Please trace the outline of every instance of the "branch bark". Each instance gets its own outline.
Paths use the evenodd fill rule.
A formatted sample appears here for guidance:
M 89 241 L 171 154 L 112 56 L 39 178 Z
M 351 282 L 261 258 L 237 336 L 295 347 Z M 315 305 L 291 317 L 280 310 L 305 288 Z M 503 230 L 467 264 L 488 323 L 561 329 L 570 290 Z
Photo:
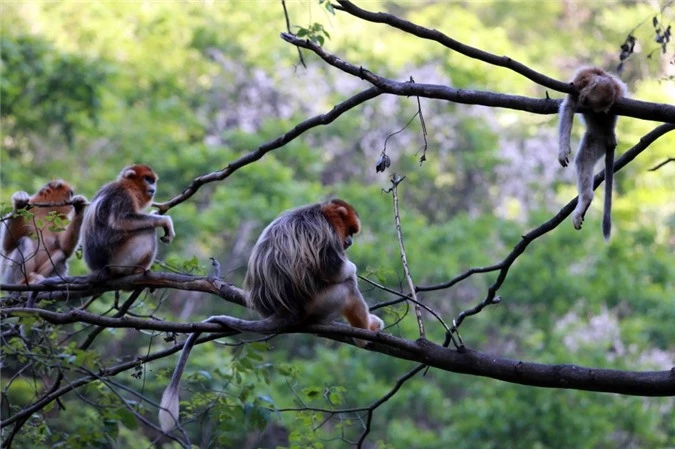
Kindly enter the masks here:
M 279 331 L 273 319 L 250 321 L 225 316 L 217 323 L 177 323 L 128 317 L 115 318 L 102 316 L 79 310 L 60 313 L 42 309 L 18 308 L 7 308 L 0 312 L 1 318 L 36 316 L 54 324 L 66 324 L 77 322 L 101 325 L 111 328 L 126 328 L 183 333 L 197 332 L 231 336 L 243 332 L 249 332 L 265 334 L 290 333 L 311 333 L 333 340 L 352 343 L 352 339 L 361 339 L 373 342 L 366 349 L 394 357 L 422 363 L 445 371 L 487 377 L 517 384 L 551 388 L 573 389 L 643 396 L 675 396 L 675 370 L 644 372 L 599 369 L 570 365 L 551 365 L 508 359 L 466 348 L 454 350 L 423 339 L 412 341 L 381 332 L 373 332 L 336 323 L 292 326 Z

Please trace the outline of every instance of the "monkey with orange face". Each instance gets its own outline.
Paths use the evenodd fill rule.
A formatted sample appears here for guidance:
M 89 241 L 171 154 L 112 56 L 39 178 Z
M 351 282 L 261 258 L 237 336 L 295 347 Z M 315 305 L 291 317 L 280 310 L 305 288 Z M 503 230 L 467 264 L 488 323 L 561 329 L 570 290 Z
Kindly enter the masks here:
M 572 82 L 575 91 L 568 95 L 560 106 L 559 133 L 559 162 L 564 167 L 568 166 L 570 152 L 570 138 L 574 114 L 578 106 L 591 109 L 583 114 L 586 129 L 579 146 L 575 161 L 577 172 L 577 183 L 579 195 L 578 202 L 572 217 L 575 229 L 581 229 L 585 214 L 593 199 L 593 171 L 596 161 L 605 155 L 605 197 L 602 227 L 605 240 L 609 239 L 611 231 L 611 215 L 614 153 L 617 143 L 615 131 L 617 116 L 608 112 L 614 104 L 625 96 L 627 90 L 625 84 L 615 76 L 601 69 L 594 67 L 583 67 L 576 72 Z
M 377 316 L 369 314 L 367 306 L 357 286 L 356 267 L 345 255 L 345 251 L 353 242 L 352 236 L 360 231 L 360 220 L 354 208 L 343 200 L 335 199 L 324 203 L 309 205 L 286 212 L 272 222 L 263 232 L 257 242 L 250 257 L 244 285 L 249 306 L 265 317 L 275 315 L 296 321 L 329 322 L 342 314 L 352 326 L 375 331 L 382 329 L 383 323 Z
M 146 165 L 133 165 L 123 169 L 116 180 L 102 187 L 96 194 L 88 208 L 84 218 L 83 233 L 84 260 L 93 273 L 105 272 L 115 276 L 122 276 L 146 271 L 152 266 L 157 250 L 155 228 L 162 227 L 165 233 L 160 239 L 166 243 L 170 243 L 175 235 L 171 217 L 143 213 L 142 210 L 150 205 L 155 194 L 157 177 L 153 170 Z
M 342 314 L 352 326 L 379 332 L 384 326 L 383 320 L 371 313 L 357 285 L 356 266 L 347 258 L 345 251 L 352 243 L 354 234 L 358 233 L 361 227 L 358 215 L 354 208 L 343 200 L 335 199 L 323 203 L 309 205 L 285 212 L 265 228 L 254 247 L 249 262 L 244 284 L 247 304 L 263 316 L 278 318 L 280 325 L 301 322 L 330 322 Z M 160 427 L 166 432 L 176 426 L 179 413 L 179 384 L 190 352 L 200 334 L 194 333 L 188 337 L 169 384 L 163 393 L 159 414 Z M 365 346 L 367 342 L 356 339 L 358 346 Z M 218 322 L 218 316 L 209 318 L 207 322 Z
M 64 180 L 56 180 L 48 183 L 32 196 L 22 191 L 14 193 L 12 197 L 13 212 L 2 220 L 0 234 L 1 247 L 0 262 L 1 282 L 8 284 L 35 284 L 47 277 L 56 276 L 65 276 L 67 272 L 67 260 L 74 252 L 79 241 L 81 227 L 87 199 L 81 195 L 74 195 L 73 189 Z M 54 220 L 69 220 L 65 229 L 61 229 Z M 32 205 L 31 216 L 16 213 Z M 45 204 L 51 204 L 55 206 L 39 207 Z

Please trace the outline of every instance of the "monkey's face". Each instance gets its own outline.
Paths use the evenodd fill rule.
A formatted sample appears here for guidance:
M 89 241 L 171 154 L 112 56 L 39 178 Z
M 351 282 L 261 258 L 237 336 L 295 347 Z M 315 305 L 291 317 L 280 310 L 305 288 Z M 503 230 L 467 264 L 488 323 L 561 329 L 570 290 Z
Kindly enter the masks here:
M 121 182 L 125 183 L 134 194 L 139 202 L 139 206 L 142 208 L 146 207 L 152 200 L 156 191 L 156 184 L 158 177 L 150 167 L 146 165 L 133 165 L 135 166 L 126 167 L 121 173 L 119 178 Z
M 359 232 L 360 228 L 360 222 L 357 216 L 352 216 L 347 219 L 344 224 L 346 229 L 346 234 L 343 240 L 343 247 L 345 250 L 350 247 L 353 243 L 353 236 Z M 351 223 L 348 222 L 351 221 Z
M 343 249 L 346 249 L 353 244 L 353 235 L 357 234 L 360 230 L 360 221 L 357 211 L 348 203 L 339 199 L 334 199 L 322 205 L 321 210 L 327 220 L 333 227 L 343 243 Z
M 142 182 L 143 182 L 145 186 L 145 190 L 147 198 L 150 202 L 152 200 L 156 191 L 156 178 L 152 176 L 148 175 L 147 175 L 143 177 Z

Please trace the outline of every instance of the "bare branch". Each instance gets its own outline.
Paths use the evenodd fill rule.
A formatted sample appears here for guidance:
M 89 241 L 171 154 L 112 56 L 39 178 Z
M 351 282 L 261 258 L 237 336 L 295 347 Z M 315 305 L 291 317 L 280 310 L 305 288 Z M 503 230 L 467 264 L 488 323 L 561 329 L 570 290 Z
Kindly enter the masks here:
M 418 362 L 447 371 L 493 378 L 517 384 L 551 388 L 574 389 L 644 396 L 664 396 L 675 395 L 675 370 L 663 371 L 639 372 L 589 368 L 572 365 L 550 365 L 506 359 L 494 355 L 465 348 L 454 350 L 423 339 L 411 341 L 380 332 L 374 332 L 337 323 L 331 324 L 295 325 L 279 329 L 274 318 L 255 321 L 242 320 L 234 317 L 220 316 L 218 323 L 175 323 L 126 317 L 116 318 L 104 317 L 78 310 L 61 313 L 41 309 L 7 308 L 0 312 L 2 318 L 31 315 L 40 317 L 51 323 L 65 324 L 77 321 L 115 328 L 129 328 L 184 333 L 205 332 L 216 333 L 218 337 L 234 335 L 244 331 L 265 334 L 288 333 L 310 333 L 352 345 L 354 339 L 368 340 L 372 343 L 365 349 L 399 358 Z M 123 370 L 118 367 L 127 366 L 123 364 L 98 372 L 99 376 L 113 375 Z M 42 407 L 31 408 L 55 399 L 55 393 L 29 407 L 34 411 Z M 23 410 L 9 422 L 3 422 L 3 426 L 23 416 Z M 176 351 L 163 353 L 165 356 Z
M 442 99 L 462 104 L 473 104 L 494 107 L 499 107 L 539 114 L 557 114 L 562 100 L 546 98 L 540 99 L 482 91 L 457 89 L 442 85 L 420 83 L 400 82 L 394 81 L 377 75 L 362 67 L 357 67 L 327 52 L 321 47 L 307 40 L 300 39 L 292 35 L 282 33 L 281 38 L 292 44 L 311 50 L 329 64 L 347 73 L 367 81 L 379 88 L 381 92 L 401 96 L 416 96 L 428 98 Z M 646 102 L 624 98 L 613 106 L 609 111 L 613 114 L 627 116 L 646 120 L 675 123 L 675 106 L 664 104 Z M 584 112 L 585 108 L 579 108 L 577 112 Z M 566 88 L 559 91 L 565 92 L 570 89 Z
M 0 291 L 33 292 L 40 292 L 38 299 L 62 300 L 84 296 L 90 296 L 108 291 L 125 290 L 134 290 L 138 288 L 171 288 L 181 290 L 196 291 L 213 294 L 235 304 L 245 306 L 244 295 L 242 290 L 215 277 L 204 277 L 162 272 L 147 272 L 124 277 L 99 280 L 90 276 L 66 277 L 62 279 L 51 279 L 42 283 L 29 285 L 9 284 L 0 285 Z
M 274 140 L 264 143 L 255 150 L 250 152 L 229 164 L 225 168 L 196 178 L 177 196 L 164 203 L 154 203 L 153 206 L 158 208 L 160 213 L 165 213 L 173 207 L 192 197 L 202 185 L 226 179 L 239 169 L 260 159 L 269 152 L 279 148 L 296 138 L 308 130 L 321 125 L 327 125 L 349 110 L 381 94 L 380 89 L 372 87 L 355 95 L 333 107 L 329 112 L 309 118 L 299 123 L 293 128 Z
M 394 213 L 395 222 L 398 239 L 401 261 L 404 271 L 405 276 L 409 286 L 412 298 L 414 302 L 414 307 L 417 320 L 420 338 L 425 338 L 425 330 L 418 298 L 417 297 L 414 285 L 409 268 L 403 240 L 398 201 L 398 194 L 397 187 L 406 177 L 399 177 L 395 174 L 391 178 L 392 186 L 389 191 L 392 193 Z
M 369 406 L 367 410 L 366 426 L 357 444 L 357 448 L 362 448 L 366 438 L 370 431 L 374 411 L 381 405 L 386 402 L 397 393 L 404 383 L 427 366 L 424 364 L 420 364 L 398 379 L 393 388 L 386 394 Z
M 655 171 L 659 169 L 669 163 L 675 161 L 675 158 L 669 157 L 671 158 L 668 158 L 664 161 L 649 169 L 648 171 Z
M 483 301 L 472 308 L 461 312 L 455 321 L 453 330 L 457 328 L 467 316 L 475 315 L 488 305 L 500 302 L 496 293 L 505 280 L 511 266 L 515 261 L 525 250 L 530 243 L 554 229 L 570 215 L 576 206 L 579 197 L 575 197 L 550 220 L 523 236 L 521 241 L 516 245 L 503 261 L 490 267 L 470 270 L 446 283 L 426 287 L 422 286 L 418 287 L 418 291 L 426 291 L 447 288 L 461 280 L 475 273 L 500 270 L 496 281 L 489 287 L 487 295 Z M 653 143 L 657 139 L 663 135 L 675 129 L 675 124 L 662 124 L 643 137 L 638 144 L 633 147 L 616 160 L 613 167 L 614 172 L 618 172 Z M 594 190 L 605 180 L 604 169 L 594 177 Z
M 562 83 L 541 73 L 535 71 L 525 65 L 506 56 L 499 56 L 462 43 L 453 39 L 439 31 L 420 26 L 391 14 L 379 12 L 375 13 L 360 8 L 348 0 L 337 0 L 340 6 L 335 8 L 349 13 L 354 16 L 369 22 L 386 24 L 423 39 L 435 41 L 448 48 L 456 51 L 468 57 L 486 62 L 493 65 L 507 68 L 545 87 L 567 93 L 571 93 L 571 87 L 569 83 Z

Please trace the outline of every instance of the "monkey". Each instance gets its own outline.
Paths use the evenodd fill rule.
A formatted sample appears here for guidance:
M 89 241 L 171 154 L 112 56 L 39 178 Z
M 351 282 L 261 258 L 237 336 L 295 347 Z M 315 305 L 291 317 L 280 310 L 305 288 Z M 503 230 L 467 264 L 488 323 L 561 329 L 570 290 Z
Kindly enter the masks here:
M 305 206 L 284 213 L 264 229 L 253 249 L 248 265 L 244 285 L 248 305 L 264 317 L 277 316 L 288 318 L 292 321 L 330 322 L 342 314 L 352 326 L 375 331 L 382 329 L 383 323 L 377 316 L 369 314 L 367 306 L 357 286 L 356 267 L 345 255 L 345 250 L 353 244 L 353 235 L 359 232 L 361 227 L 359 216 L 351 205 L 341 199 L 334 199 L 329 201 Z
M 116 180 L 101 187 L 95 195 L 84 216 L 83 229 L 83 251 L 86 264 L 93 273 L 100 275 L 108 274 L 114 277 L 146 272 L 150 268 L 156 256 L 157 246 L 155 228 L 162 227 L 165 233 L 159 240 L 169 244 L 175 236 L 172 219 L 168 216 L 141 213 L 151 204 L 156 190 L 156 184 L 158 177 L 148 165 L 134 165 L 123 168 Z
M 36 284 L 49 277 L 66 276 L 68 268 L 67 260 L 73 253 L 78 245 L 85 207 L 88 199 L 81 195 L 74 195 L 74 191 L 68 183 L 60 179 L 50 181 L 32 196 L 23 191 L 15 192 L 12 197 L 12 212 L 3 218 L 0 241 L 1 241 L 0 272 L 2 282 L 8 284 Z M 59 228 L 58 220 L 69 220 L 64 230 Z M 28 215 L 19 212 L 30 206 L 34 206 Z M 59 205 L 44 207 L 39 206 L 46 203 Z
M 575 74 L 572 81 L 574 92 L 569 94 L 562 102 L 559 112 L 559 149 L 558 160 L 563 167 L 568 166 L 570 151 L 570 138 L 574 113 L 579 106 L 591 109 L 583 114 L 586 130 L 581 140 L 575 160 L 577 174 L 578 202 L 572 216 L 573 225 L 577 230 L 581 229 L 585 214 L 593 199 L 593 170 L 596 162 L 603 154 L 605 158 L 605 192 L 602 228 L 605 240 L 609 239 L 611 232 L 611 216 L 614 154 L 617 143 L 615 131 L 617 116 L 608 112 L 612 106 L 626 95 L 627 91 L 626 85 L 615 76 L 599 68 L 593 67 L 581 67 Z
M 256 311 L 263 317 L 275 319 L 279 323 L 325 323 L 343 315 L 351 326 L 378 332 L 385 324 L 378 316 L 369 313 L 369 309 L 357 285 L 357 267 L 345 256 L 345 250 L 353 244 L 353 236 L 361 230 L 360 219 L 355 209 L 344 200 L 334 199 L 326 202 L 308 205 L 282 213 L 264 229 L 252 251 L 244 281 L 245 298 L 248 307 Z M 179 382 L 187 362 L 187 357 L 199 334 L 193 332 L 186 342 L 169 384 L 163 394 L 160 406 L 159 417 L 160 426 L 166 433 L 176 425 L 179 412 Z M 356 344 L 362 347 L 368 343 L 357 339 Z M 211 317 L 207 322 L 218 322 L 218 317 Z

